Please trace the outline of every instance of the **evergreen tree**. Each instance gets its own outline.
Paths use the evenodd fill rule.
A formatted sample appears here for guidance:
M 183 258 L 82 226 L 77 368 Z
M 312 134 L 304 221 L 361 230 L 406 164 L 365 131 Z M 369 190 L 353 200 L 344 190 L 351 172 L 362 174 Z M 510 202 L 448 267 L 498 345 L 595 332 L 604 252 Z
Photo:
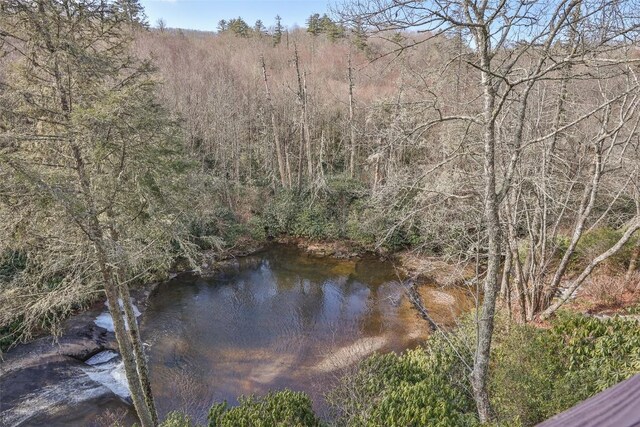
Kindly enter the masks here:
M 315 36 L 320 35 L 318 34 L 322 33 L 322 29 L 320 19 L 320 15 L 317 13 L 310 15 L 306 22 L 307 26 L 307 32 Z
M 155 79 L 151 65 L 132 56 L 133 26 L 139 24 L 139 16 L 123 6 L 134 2 L 31 0 L 2 1 L 0 48 L 8 49 L 16 66 L 6 71 L 11 84 L 0 91 L 0 128 L 4 129 L 0 144 L 0 251 L 11 250 L 25 255 L 25 269 L 1 284 L 4 289 L 10 289 L 14 298 L 1 302 L 0 327 L 11 321 L 9 313 L 19 313 L 24 337 L 32 330 L 57 321 L 100 290 L 106 293 L 133 403 L 143 427 L 156 426 L 158 422 L 144 353 L 127 285 L 134 280 L 149 281 L 166 271 L 175 258 L 177 248 L 189 258 L 189 233 L 178 219 L 182 215 L 176 208 L 184 203 L 188 167 L 179 151 L 178 131 L 155 100 Z
M 335 42 L 345 37 L 345 33 L 346 31 L 345 29 L 341 24 L 337 24 L 333 23 L 328 29 L 326 33 L 328 38 L 331 42 Z
M 368 47 L 367 41 L 368 37 L 365 29 L 361 21 L 358 20 L 352 29 L 351 34 L 353 43 L 359 50 L 363 51 L 367 51 Z
M 319 19 L 318 24 L 321 32 L 326 34 L 329 40 L 333 42 L 345 37 L 345 28 L 340 24 L 335 23 L 326 13 Z
M 326 14 L 324 14 L 319 18 L 318 23 L 319 28 L 321 33 L 327 33 L 332 26 L 335 25 L 331 18 Z
M 226 20 L 224 19 L 223 19 L 219 21 L 217 25 L 217 29 L 218 33 L 222 33 L 228 30 L 228 24 Z
M 260 37 L 266 34 L 267 33 L 266 28 L 263 23 L 259 18 L 255 23 L 253 29 L 253 33 L 254 31 L 255 35 Z
M 139 0 L 116 0 L 115 2 L 116 6 L 120 8 L 125 15 L 128 21 L 135 23 L 144 27 L 148 27 L 148 23 L 146 14 L 145 14 L 143 6 L 140 4 Z
M 247 23 L 240 17 L 230 20 L 228 25 L 228 29 L 237 36 L 246 38 L 250 36 L 251 29 Z
M 274 29 L 273 38 L 273 42 L 274 46 L 276 46 L 280 44 L 282 40 L 282 37 L 284 28 L 281 22 L 281 18 L 278 14 L 275 18 L 276 22 Z

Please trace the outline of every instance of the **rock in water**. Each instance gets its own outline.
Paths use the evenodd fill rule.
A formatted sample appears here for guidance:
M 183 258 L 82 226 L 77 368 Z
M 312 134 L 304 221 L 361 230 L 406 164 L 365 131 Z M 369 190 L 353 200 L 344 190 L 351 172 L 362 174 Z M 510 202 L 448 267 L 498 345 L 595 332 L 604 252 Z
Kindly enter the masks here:
M 382 335 L 377 337 L 370 337 L 362 338 L 350 345 L 338 349 L 330 355 L 324 358 L 314 369 L 321 372 L 329 372 L 345 368 L 357 362 L 367 356 L 381 349 L 387 343 L 388 339 Z

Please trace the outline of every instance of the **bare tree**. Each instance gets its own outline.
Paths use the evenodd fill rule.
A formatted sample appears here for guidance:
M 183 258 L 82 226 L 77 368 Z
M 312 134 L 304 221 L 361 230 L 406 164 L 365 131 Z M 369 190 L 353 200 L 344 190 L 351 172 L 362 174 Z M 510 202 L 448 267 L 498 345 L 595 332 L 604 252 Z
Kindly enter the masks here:
M 363 2 L 343 4 L 339 11 L 344 21 L 365 23 L 381 32 L 417 28 L 429 34 L 426 38 L 412 43 L 409 48 L 438 37 L 454 36 L 463 37 L 467 46 L 466 62 L 475 70 L 479 103 L 448 114 L 438 108 L 438 99 L 433 100 L 437 110 L 435 118 L 427 120 L 422 128 L 430 128 L 450 122 L 466 122 L 481 137 L 483 226 L 486 244 L 482 307 L 478 319 L 477 343 L 471 380 L 480 420 L 486 422 L 492 418 L 487 383 L 495 309 L 498 293 L 503 237 L 500 207 L 513 187 L 514 179 L 524 148 L 554 138 L 572 125 L 561 122 L 548 135 L 529 139 L 527 132 L 531 112 L 529 96 L 545 82 L 565 72 L 564 80 L 578 78 L 586 66 L 598 63 L 625 63 L 627 58 L 618 58 L 611 52 L 621 43 L 634 36 L 638 28 L 637 6 L 636 2 L 588 4 L 580 1 L 532 2 L 511 1 L 494 2 L 482 1 L 456 2 L 372 0 Z M 605 14 L 616 22 L 601 31 L 596 41 L 587 37 L 595 15 Z M 566 50 L 562 48 L 568 39 L 575 42 Z M 400 45 L 394 53 L 406 51 L 408 46 Z M 572 69 L 571 64 L 583 65 L 580 70 Z M 601 109 L 585 114 L 588 118 Z M 429 86 L 429 95 L 437 97 Z
M 280 176 L 281 184 L 284 187 L 290 187 L 290 175 L 287 174 L 286 169 L 285 160 L 283 156 L 283 150 L 280 141 L 280 137 L 275 114 L 271 98 L 271 93 L 269 87 L 265 61 L 264 62 L 264 57 L 260 57 L 265 89 L 265 92 L 269 109 L 269 114 L 271 118 L 271 123 L 276 154 Z
M 159 18 L 156 22 L 156 27 L 160 32 L 164 32 L 166 29 L 166 23 L 163 18 Z
M 349 93 L 348 99 L 349 109 L 349 130 L 350 144 L 349 167 L 349 173 L 351 178 L 353 178 L 355 174 L 356 143 L 354 116 L 354 94 L 353 96 L 354 82 L 351 51 L 350 49 L 348 59 L 348 73 L 347 73 Z

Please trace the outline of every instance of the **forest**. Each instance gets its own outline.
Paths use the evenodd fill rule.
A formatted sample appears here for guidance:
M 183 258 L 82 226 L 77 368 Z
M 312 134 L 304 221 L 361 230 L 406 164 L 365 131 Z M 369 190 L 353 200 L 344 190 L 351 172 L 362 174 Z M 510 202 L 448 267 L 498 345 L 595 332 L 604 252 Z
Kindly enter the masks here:
M 304 27 L 289 27 L 276 12 L 252 24 L 237 16 L 211 23 L 211 31 L 169 28 L 163 20 L 150 24 L 138 0 L 0 0 L 0 366 L 33 340 L 63 335 L 67 320 L 106 300 L 135 418 L 140 426 L 533 426 L 640 372 L 640 3 L 636 0 L 408 0 L 344 0 L 309 16 Z M 208 401 L 204 415 L 187 407 L 158 410 L 147 337 L 130 296 L 142 288 L 186 272 L 205 275 L 227 259 L 241 258 L 277 244 L 324 248 L 326 257 L 372 257 L 401 266 L 403 294 L 429 337 L 403 351 L 369 352 L 350 366 L 322 393 L 325 411 L 305 391 L 274 388 L 263 394 L 250 393 L 235 403 Z M 441 325 L 425 298 L 427 288 L 467 294 L 472 307 L 456 315 L 455 325 Z M 0 425 L 24 425 L 3 416 L 2 374 L 0 368 Z M 102 419 L 103 425 L 131 425 L 121 419 Z

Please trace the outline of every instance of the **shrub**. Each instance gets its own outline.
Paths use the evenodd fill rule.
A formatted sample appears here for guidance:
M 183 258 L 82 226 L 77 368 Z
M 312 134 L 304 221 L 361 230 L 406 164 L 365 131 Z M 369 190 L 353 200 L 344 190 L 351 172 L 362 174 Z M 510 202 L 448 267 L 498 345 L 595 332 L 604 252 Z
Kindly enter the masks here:
M 285 234 L 313 239 L 335 239 L 345 237 L 345 226 L 352 204 L 363 195 L 361 185 L 352 180 L 338 179 L 330 179 L 326 188 L 314 193 L 297 193 L 293 191 L 285 190 L 279 192 L 267 202 L 264 207 L 258 214 L 259 219 L 253 219 L 251 228 L 255 235 L 267 234 L 274 236 Z
M 625 379 L 640 371 L 640 328 L 636 320 L 614 319 L 604 320 L 574 314 L 562 313 L 553 321 L 551 329 L 545 330 L 526 325 L 511 325 L 509 330 L 499 323 L 495 336 L 494 357 L 491 374 L 491 392 L 493 403 L 500 420 L 510 423 L 520 423 L 526 426 L 532 426 Z
M 160 427 L 196 427 L 196 424 L 192 422 L 192 420 L 186 415 L 179 412 L 172 412 L 167 415 L 164 421 L 160 425 Z
M 247 224 L 247 229 L 250 237 L 254 239 L 260 241 L 265 240 L 270 236 L 268 235 L 269 231 L 266 222 L 262 216 L 255 215 L 250 218 Z
M 368 197 L 368 192 L 363 183 L 348 177 L 340 176 L 331 176 L 327 182 L 327 187 L 322 196 L 327 213 L 329 218 L 333 219 L 337 229 L 343 237 L 346 233 L 346 223 L 352 210 L 357 209 L 359 201 L 364 200 Z
M 0 355 L 7 350 L 17 343 L 17 339 L 19 334 L 18 332 L 21 328 L 23 324 L 23 315 L 18 315 L 7 325 L 0 325 Z
M 357 203 L 349 213 L 345 227 L 345 234 L 347 238 L 366 247 L 370 247 L 375 245 L 377 236 L 375 231 L 368 227 L 366 219 L 368 212 L 364 210 L 362 203 Z
M 407 206 L 388 205 L 382 201 L 373 199 L 361 182 L 342 176 L 329 176 L 325 185 L 313 191 L 303 192 L 296 192 L 292 190 L 280 190 L 271 197 L 265 197 L 262 207 L 257 207 L 249 221 L 249 231 L 254 238 L 265 238 L 269 236 L 288 235 L 318 240 L 329 239 L 348 239 L 364 248 L 369 249 L 379 246 L 389 251 L 395 251 L 409 247 L 420 247 L 432 253 L 443 253 L 446 245 L 442 243 L 443 232 L 449 236 L 448 243 L 466 240 L 459 234 L 466 232 L 460 228 L 455 228 L 455 232 L 448 229 L 434 231 L 432 226 L 426 226 L 415 218 L 407 221 Z M 406 194 L 404 198 L 411 200 L 416 194 Z
M 601 303 L 615 305 L 625 302 L 623 298 L 627 284 L 623 277 L 616 275 L 611 275 L 606 273 L 604 274 L 595 274 L 591 276 L 587 284 L 582 290 L 582 295 L 593 299 L 597 304 Z
M 494 361 L 490 378 L 490 387 L 493 406 L 500 420 L 507 421 L 511 424 L 534 425 L 571 406 L 577 401 L 572 393 L 563 393 L 562 378 L 566 369 L 564 363 L 560 360 L 561 344 L 559 340 L 551 338 L 548 332 L 534 327 L 512 324 L 509 332 L 504 329 L 504 324 L 497 329 L 493 355 Z
M 493 357 L 490 372 L 490 393 L 497 418 L 495 425 L 514 426 L 532 426 L 627 378 L 640 371 L 640 328 L 636 321 L 617 318 L 604 321 L 580 315 L 563 313 L 554 320 L 550 329 L 542 329 L 529 325 L 508 324 L 505 318 L 498 316 L 494 337 Z M 467 319 L 454 331 L 445 335 L 438 332 L 428 340 L 426 347 L 408 351 L 402 354 L 377 354 L 362 361 L 353 372 L 343 377 L 335 388 L 328 393 L 327 398 L 335 412 L 337 424 L 347 426 L 454 426 L 477 425 L 476 410 L 470 391 L 467 367 L 472 365 L 471 351 L 474 341 L 474 329 L 471 319 Z
M 2 297 L 2 293 L 7 285 L 15 276 L 26 268 L 27 259 L 24 253 L 10 250 L 6 250 L 3 254 L 0 254 L 0 297 Z M 16 343 L 18 332 L 22 328 L 24 316 L 20 313 L 15 313 L 15 315 L 9 315 L 0 322 L 0 355 L 9 348 Z M 5 312 L 5 315 L 10 314 Z
M 314 239 L 332 239 L 339 238 L 340 234 L 335 219 L 330 217 L 325 205 L 321 203 L 316 203 L 304 207 L 300 209 L 295 218 L 291 232 L 295 237 L 304 237 Z
M 211 249 L 221 245 L 223 242 L 232 246 L 239 238 L 247 233 L 246 228 L 241 224 L 232 211 L 227 208 L 222 207 L 214 208 L 210 216 L 203 218 L 196 218 L 190 224 L 190 233 L 193 237 L 194 243 L 204 250 Z
M 267 235 L 275 236 L 290 233 L 295 218 L 298 212 L 299 202 L 295 194 L 291 191 L 283 190 L 276 194 L 266 205 L 260 215 L 262 220 L 262 224 Z
M 10 250 L 6 250 L 3 254 L 0 255 L 0 290 L 2 287 L 2 282 L 7 282 L 13 278 L 18 273 L 22 271 L 26 268 L 27 260 L 26 254 L 22 252 Z
M 361 362 L 354 374 L 343 377 L 337 387 L 328 393 L 327 399 L 336 412 L 338 425 L 351 426 L 461 426 L 477 424 L 473 402 L 466 388 L 466 381 L 465 361 L 460 358 L 460 354 L 444 339 L 444 335 L 436 335 L 429 340 L 428 347 L 408 351 L 400 355 L 392 353 L 382 355 L 377 354 Z M 458 335 L 467 335 L 467 330 L 459 330 Z
M 608 227 L 601 227 L 584 233 L 578 243 L 574 254 L 569 265 L 572 270 L 579 270 L 583 268 L 593 259 L 613 246 L 619 240 L 623 233 L 623 230 L 618 230 Z M 617 252 L 617 253 L 606 260 L 604 264 L 616 270 L 626 270 L 633 248 L 638 237 L 634 237 Z M 568 248 L 570 241 L 569 237 L 558 237 L 559 249 L 559 256 L 562 256 Z
M 399 212 L 387 209 L 383 209 L 358 203 L 354 207 L 346 221 L 345 233 L 348 238 L 364 246 L 368 246 L 379 245 L 384 248 L 391 251 L 396 251 L 409 247 L 421 245 L 426 239 L 421 234 L 418 228 L 411 224 L 400 224 Z
M 568 314 L 564 313 L 555 322 L 551 332 L 562 344 L 562 357 L 568 364 L 568 378 L 574 382 L 582 382 L 581 386 L 586 395 L 590 396 L 622 381 L 640 371 L 640 324 L 635 319 L 614 318 L 603 320 L 585 316 Z
M 311 400 L 305 393 L 284 390 L 277 392 L 271 392 L 261 398 L 249 397 L 243 397 L 239 399 L 239 406 L 230 408 L 226 402 L 214 404 L 209 413 L 209 427 L 235 427 L 239 426 L 264 427 L 311 427 L 320 426 L 320 421 L 313 412 Z

